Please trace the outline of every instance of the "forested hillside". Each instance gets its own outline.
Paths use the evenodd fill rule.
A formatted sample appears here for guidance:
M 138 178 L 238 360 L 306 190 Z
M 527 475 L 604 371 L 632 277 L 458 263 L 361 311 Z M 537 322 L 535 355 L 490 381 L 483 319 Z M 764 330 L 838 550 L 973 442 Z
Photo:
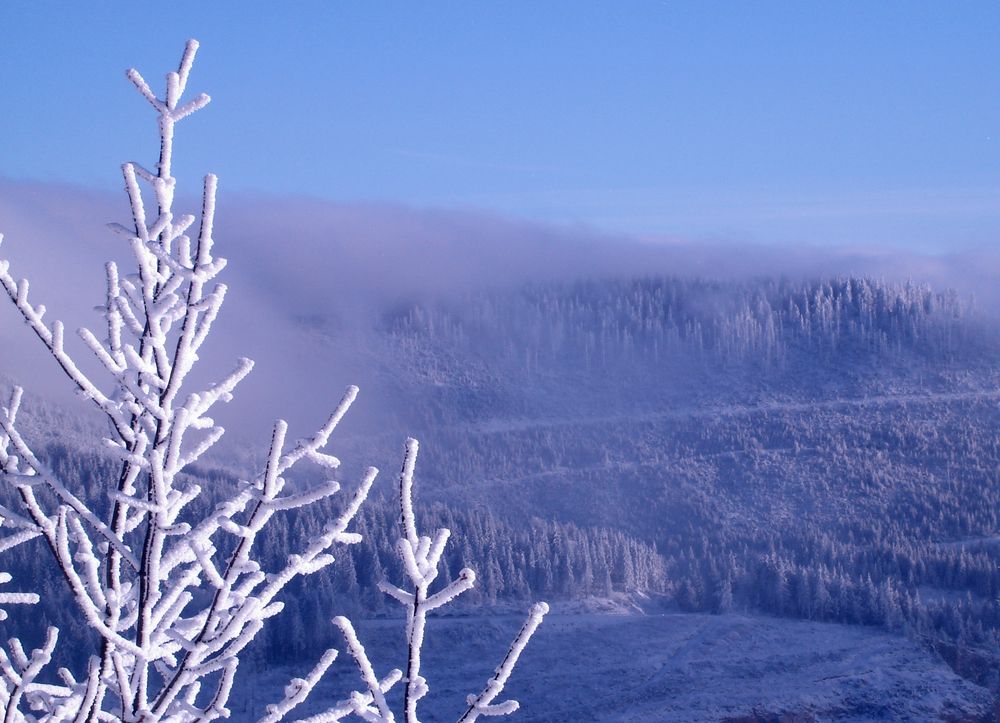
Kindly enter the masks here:
M 487 506 L 500 499 L 504 513 L 516 517 L 541 509 L 578 524 L 619 529 L 654 544 L 664 559 L 668 595 L 680 609 L 718 612 L 740 607 L 794 617 L 881 626 L 923 637 L 970 677 L 996 687 L 1000 578 L 997 512 L 1000 508 L 998 330 L 993 317 L 954 292 L 854 277 L 811 283 L 784 281 L 735 282 L 647 279 L 540 286 L 394 311 L 383 320 L 392 353 L 385 355 L 404 396 L 412 389 L 420 401 L 410 405 L 433 417 L 425 437 L 432 488 L 441 499 L 466 498 Z
M 419 514 L 428 526 L 447 526 L 454 534 L 446 576 L 470 564 L 482 580 L 467 602 L 492 605 L 539 596 L 558 599 L 649 592 L 677 610 L 719 613 L 743 609 L 787 617 L 884 627 L 933 645 L 963 676 L 996 689 L 1000 646 L 1000 524 L 1000 364 L 995 321 L 962 296 L 917 285 L 849 278 L 813 283 L 784 281 L 732 282 L 650 279 L 539 285 L 384 310 L 361 344 L 330 331 L 331 354 L 361 349 L 396 412 L 371 429 L 339 439 L 349 485 L 352 464 L 373 463 L 392 471 L 406 433 L 423 441 Z M 401 574 L 392 542 L 398 508 L 376 500 L 359 517 L 364 543 L 343 552 L 334 567 L 292 591 L 282 633 L 266 639 L 272 656 L 328 642 L 311 622 L 333 606 L 380 615 L 388 610 L 376 583 Z M 94 478 L 115 473 L 97 453 L 75 449 L 72 432 L 47 452 L 64 476 L 92 489 Z M 288 513 L 264 546 L 277 564 L 289 541 L 323 528 L 325 512 Z M 241 477 L 234 452 L 227 461 L 197 473 L 223 489 Z M 35 415 L 40 428 L 55 414 Z
M 456 542 L 447 552 L 440 581 L 443 585 L 456 578 L 463 567 L 476 567 L 478 585 L 463 598 L 463 608 L 547 597 L 562 599 L 635 591 L 658 593 L 666 592 L 665 561 L 651 545 L 615 529 L 579 527 L 573 523 L 533 518 L 521 525 L 487 510 L 435 503 L 420 509 L 421 522 L 429 527 L 450 529 Z M 318 655 L 337 640 L 335 628 L 314 622 L 330 618 L 331 610 L 359 615 L 384 615 L 397 613 L 377 587 L 380 582 L 401 579 L 404 572 L 397 551 L 399 505 L 382 497 L 369 502 L 358 516 L 356 530 L 364 537 L 360 543 L 340 549 L 333 565 L 290 587 L 280 625 L 265 631 L 261 651 L 271 661 L 295 661 L 305 652 Z M 271 570 L 283 564 L 291 549 L 290 540 L 315 540 L 338 511 L 332 503 L 288 511 L 272 524 L 262 542 L 262 562 Z M 109 457 L 55 443 L 47 449 L 46 462 L 61 479 L 73 480 L 89 492 L 102 489 L 100 482 L 116 475 L 117 466 Z M 69 636 L 91 635 L 83 621 L 60 610 L 72 611 L 71 603 L 40 615 L 35 611 L 10 611 L 13 618 L 40 637 L 47 626 L 55 623 Z M 8 570 L 24 579 L 38 579 L 44 596 L 59 600 L 67 595 L 59 586 L 58 570 L 43 556 L 26 556 L 8 563 Z M 212 492 L 186 512 L 185 519 L 203 515 L 240 481 L 226 469 L 193 469 L 190 476 Z M 10 489 L 0 491 L 0 505 L 10 508 Z M 90 495 L 89 503 L 100 504 L 100 500 Z
M 936 292 L 924 285 L 885 283 L 863 278 L 845 278 L 816 283 L 764 280 L 753 282 L 715 282 L 700 280 L 653 278 L 526 286 L 517 293 L 477 294 L 451 303 L 414 305 L 384 315 L 384 328 L 405 353 L 398 362 L 439 381 L 448 380 L 450 355 L 477 362 L 467 366 L 465 374 L 484 365 L 544 377 L 550 374 L 617 372 L 626 376 L 620 381 L 650 387 L 654 378 L 673 371 L 672 366 L 692 362 L 736 369 L 745 366 L 778 374 L 794 372 L 801 363 L 810 366 L 813 373 L 828 375 L 827 363 L 855 355 L 892 363 L 896 354 L 913 354 L 926 361 L 952 360 L 958 354 L 965 356 L 992 342 L 971 304 L 952 291 Z

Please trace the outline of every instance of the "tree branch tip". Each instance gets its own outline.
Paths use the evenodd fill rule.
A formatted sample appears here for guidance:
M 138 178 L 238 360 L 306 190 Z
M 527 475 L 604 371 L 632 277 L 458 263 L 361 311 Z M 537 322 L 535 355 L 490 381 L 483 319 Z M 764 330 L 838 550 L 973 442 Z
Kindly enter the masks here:
M 14 423 L 22 388 L 15 386 L 9 409 L 0 408 L 0 432 L 6 430 L 0 474 L 26 492 L 26 503 L 38 517 L 36 536 L 45 534 L 90 627 L 103 637 L 101 656 L 91 655 L 88 673 L 78 681 L 65 667 L 57 670 L 67 689 L 36 683 L 40 696 L 73 696 L 83 702 L 73 715 L 109 721 L 119 719 L 105 710 L 105 696 L 132 720 L 229 718 L 233 711 L 226 707 L 241 650 L 285 604 L 271 598 L 287 581 L 286 572 L 266 573 L 248 550 L 274 509 L 295 509 L 330 496 L 341 485 L 334 480 L 300 494 L 280 497 L 286 472 L 303 457 L 333 469 L 339 460 L 320 452 L 361 391 L 350 384 L 326 425 L 286 451 L 288 422 L 276 418 L 266 470 L 254 483 L 244 481 L 199 524 L 173 522 L 183 507 L 200 495 L 200 486 L 174 486 L 174 476 L 216 442 L 225 430 L 205 415 L 214 401 L 230 402 L 233 388 L 254 368 L 254 360 L 242 356 L 228 376 L 180 405 L 182 383 L 227 289 L 214 279 L 227 262 L 211 255 L 217 174 L 205 173 L 197 248 L 186 233 L 196 217 L 171 215 L 176 181 L 171 174 L 174 124 L 208 104 L 212 98 L 204 92 L 181 104 L 200 41 L 188 38 L 177 69 L 168 73 L 165 93 L 159 98 L 136 68 L 127 68 L 126 77 L 157 112 L 161 138 L 160 161 L 149 170 L 134 161 L 120 165 L 134 216 L 127 224 L 107 224 L 130 243 L 139 271 L 119 277 L 115 262 L 106 263 L 106 305 L 95 307 L 107 322 L 107 339 L 81 326 L 76 331 L 120 382 L 118 394 L 104 396 L 62 349 L 63 323 L 42 324 L 43 306 L 29 303 L 27 280 L 15 285 L 5 260 L 0 259 L 0 278 L 23 315 L 78 387 L 76 395 L 95 402 L 109 416 L 116 439 L 101 438 L 123 463 L 110 524 L 74 495 L 26 447 L 23 454 L 34 467 L 19 467 L 17 456 L 6 451 L 8 436 L 20 442 Z M 396 667 L 379 680 L 349 617 L 332 617 L 370 690 L 354 693 L 329 713 L 335 721 L 352 711 L 367 720 L 393 721 L 384 695 L 397 681 L 406 680 L 406 720 L 416 720 L 416 704 L 429 690 L 419 670 L 426 614 L 475 586 L 476 572 L 466 567 L 437 593 L 426 595 L 437 574 L 449 532 L 441 528 L 433 539 L 418 534 L 413 508 L 413 473 L 420 442 L 408 437 L 399 483 L 403 532 L 400 545 L 413 593 L 382 582 L 377 586 L 413 610 L 407 630 L 412 652 L 406 672 Z M 290 575 L 308 575 L 335 561 L 326 551 L 333 543 L 354 544 L 362 535 L 345 531 L 369 494 L 379 469 L 370 465 L 352 493 L 346 510 L 326 527 L 322 538 L 300 555 L 289 555 Z M 291 679 L 284 703 L 266 706 L 267 720 L 280 718 L 307 696 L 340 652 L 330 647 L 309 676 Z M 466 699 L 473 708 L 462 721 L 514 712 L 517 702 L 489 705 L 497 693 L 491 690 Z M 550 606 L 537 602 L 509 654 L 505 676 Z M 31 488 L 47 482 L 62 502 L 51 516 L 32 500 Z M 226 557 L 209 540 L 217 529 L 239 536 L 226 567 L 212 557 Z M 190 618 L 187 607 L 199 589 L 226 588 Z M 59 629 L 50 626 L 46 643 L 32 653 L 32 662 L 49 663 Z M 34 529 L 19 518 L 0 518 L 14 528 L 15 544 Z M 187 429 L 208 432 L 187 455 L 181 439 Z M 33 707 L 49 706 L 57 717 L 69 707 L 55 699 L 38 702 L 24 698 Z M 142 562 L 128 544 L 145 529 Z M 210 700 L 198 694 L 206 675 L 216 690 Z M 3 602 L 26 602 L 27 593 L 6 593 Z M 163 678 L 162 691 L 147 681 L 157 673 Z M 179 336 L 175 352 L 172 347 L 171 327 Z M 187 313 L 184 317 L 184 284 L 188 284 Z M 254 591 L 261 583 L 268 585 L 258 597 Z M 0 571 L 0 583 L 11 576 Z

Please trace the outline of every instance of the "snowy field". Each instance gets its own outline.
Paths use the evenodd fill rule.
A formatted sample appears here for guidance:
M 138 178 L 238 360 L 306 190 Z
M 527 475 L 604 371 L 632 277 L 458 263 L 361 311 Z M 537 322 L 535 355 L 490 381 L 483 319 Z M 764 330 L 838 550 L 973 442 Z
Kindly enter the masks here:
M 721 721 L 740 718 L 807 721 L 928 720 L 978 720 L 989 713 L 992 702 L 989 692 L 956 676 L 942 661 L 911 640 L 867 628 L 793 621 L 737 614 L 719 616 L 692 614 L 619 615 L 565 612 L 557 608 L 548 616 L 522 658 L 506 690 L 523 705 L 516 719 L 535 722 L 606 721 Z M 480 691 L 522 620 L 521 616 L 436 618 L 429 621 L 424 663 L 431 691 L 421 707 L 421 718 L 429 723 L 458 719 L 465 694 Z M 307 673 L 285 667 L 263 670 L 254 675 L 241 668 L 243 678 L 231 702 L 235 721 L 253 720 L 264 705 L 281 697 L 279 691 L 290 676 Z M 358 622 L 359 633 L 381 675 L 402 662 L 400 620 L 371 620 Z M 352 661 L 342 655 L 301 715 L 322 710 L 322 701 L 338 700 L 358 679 Z

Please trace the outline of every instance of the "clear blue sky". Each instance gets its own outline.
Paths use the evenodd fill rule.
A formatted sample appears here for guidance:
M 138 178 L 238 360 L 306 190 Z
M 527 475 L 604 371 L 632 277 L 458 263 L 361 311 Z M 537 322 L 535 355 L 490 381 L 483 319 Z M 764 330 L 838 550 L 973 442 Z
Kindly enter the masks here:
M 225 189 L 315 196 L 342 201 L 389 200 L 420 206 L 478 208 L 520 217 L 655 236 L 854 245 L 889 244 L 935 251 L 1000 242 L 1000 2 L 673 2 L 528 2 L 265 2 L 75 3 L 9 0 L 0 4 L 0 177 L 55 180 L 95 187 L 118 188 L 121 160 L 153 161 L 151 112 L 131 90 L 121 71 L 132 64 L 157 81 L 174 66 L 187 36 L 203 42 L 190 89 L 211 93 L 214 104 L 179 127 L 178 154 L 181 175 L 217 171 Z

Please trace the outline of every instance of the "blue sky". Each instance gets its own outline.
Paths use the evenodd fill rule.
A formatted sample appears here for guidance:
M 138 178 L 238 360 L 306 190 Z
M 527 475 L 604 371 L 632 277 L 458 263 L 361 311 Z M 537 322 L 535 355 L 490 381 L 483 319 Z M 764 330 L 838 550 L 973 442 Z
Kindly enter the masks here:
M 175 65 L 187 36 L 203 42 L 190 89 L 212 94 L 213 105 L 179 127 L 177 169 L 182 183 L 210 169 L 220 174 L 223 189 L 347 201 L 393 201 L 420 207 L 478 209 L 523 218 L 657 238 L 815 245 L 890 246 L 935 253 L 1000 243 L 1000 2 L 516 2 L 64 3 L 9 0 L 0 5 L 0 177 L 56 181 L 98 188 L 119 188 L 118 164 L 127 159 L 152 164 L 155 139 L 151 111 L 131 90 L 121 71 L 132 64 L 153 80 Z

